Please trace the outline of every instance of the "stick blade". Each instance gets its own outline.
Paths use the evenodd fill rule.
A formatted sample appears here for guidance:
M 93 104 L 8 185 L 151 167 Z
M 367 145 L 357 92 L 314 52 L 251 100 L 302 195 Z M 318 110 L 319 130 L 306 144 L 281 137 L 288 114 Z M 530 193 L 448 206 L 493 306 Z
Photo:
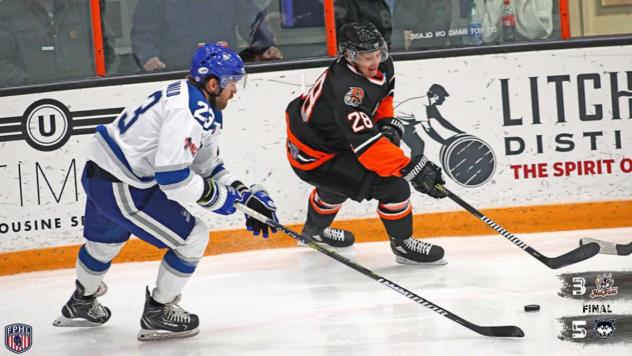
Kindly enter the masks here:
M 632 242 L 626 245 L 619 245 L 617 246 L 618 254 L 622 256 L 627 255 L 631 255 L 632 253 Z
M 632 254 L 632 242 L 626 245 L 613 243 L 585 237 L 580 240 L 580 245 L 585 245 L 592 242 L 597 243 L 600 247 L 600 254 L 618 255 L 623 256 Z
M 523 330 L 516 326 L 479 326 L 473 329 L 473 330 L 482 335 L 492 337 L 524 337 L 524 333 Z
M 553 258 L 548 259 L 546 263 L 549 267 L 553 269 L 557 269 L 566 266 L 580 262 L 590 258 L 598 254 L 600 250 L 600 246 L 594 242 L 590 242 L 560 256 Z

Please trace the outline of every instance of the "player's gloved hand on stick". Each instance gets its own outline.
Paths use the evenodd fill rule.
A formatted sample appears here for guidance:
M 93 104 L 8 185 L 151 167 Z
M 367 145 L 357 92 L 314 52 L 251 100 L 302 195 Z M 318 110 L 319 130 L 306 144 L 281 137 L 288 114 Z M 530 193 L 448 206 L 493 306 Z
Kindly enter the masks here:
M 256 211 L 277 222 L 279 222 L 276 212 L 276 207 L 273 201 L 270 197 L 265 189 L 260 184 L 255 184 L 250 187 L 250 189 L 240 189 L 242 196 L 241 203 Z M 269 236 L 268 231 L 276 234 L 277 230 L 258 220 L 246 214 L 246 224 L 247 230 L 252 231 L 254 236 L 258 236 L 261 232 L 264 239 Z
M 424 156 L 415 156 L 407 166 L 402 169 L 402 174 L 405 179 L 410 182 L 415 189 L 434 198 L 439 199 L 447 197 L 447 194 L 442 186 L 445 182 L 442 177 L 441 168 L 431 162 Z
M 241 195 L 235 188 L 221 184 L 212 179 L 210 179 L 205 181 L 204 192 L 202 196 L 197 202 L 202 206 L 216 213 L 223 215 L 232 215 L 236 210 L 233 203 L 241 201 Z
M 403 137 L 404 126 L 401 121 L 395 118 L 387 118 L 379 121 L 378 124 L 378 129 L 383 135 L 385 137 L 395 145 L 400 147 L 401 139 L 402 135 Z

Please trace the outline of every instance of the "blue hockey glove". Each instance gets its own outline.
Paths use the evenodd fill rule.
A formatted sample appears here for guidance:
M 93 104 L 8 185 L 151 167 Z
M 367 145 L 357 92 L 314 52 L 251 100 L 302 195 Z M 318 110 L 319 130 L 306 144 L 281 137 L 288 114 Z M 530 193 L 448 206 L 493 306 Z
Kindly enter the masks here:
M 243 198 L 241 203 L 256 211 L 277 222 L 279 222 L 276 212 L 276 207 L 273 201 L 261 185 L 256 184 L 251 186 L 249 190 L 243 190 L 242 192 Z M 247 230 L 252 231 L 254 236 L 258 236 L 261 231 L 263 238 L 267 238 L 269 236 L 268 232 L 269 230 L 273 233 L 277 233 L 277 230 L 258 220 L 247 215 L 246 216 L 246 224 Z
M 203 195 L 197 202 L 202 206 L 218 214 L 225 215 L 232 215 L 236 210 L 233 203 L 240 201 L 242 197 L 236 189 L 230 186 L 223 185 L 211 179 L 206 181 Z

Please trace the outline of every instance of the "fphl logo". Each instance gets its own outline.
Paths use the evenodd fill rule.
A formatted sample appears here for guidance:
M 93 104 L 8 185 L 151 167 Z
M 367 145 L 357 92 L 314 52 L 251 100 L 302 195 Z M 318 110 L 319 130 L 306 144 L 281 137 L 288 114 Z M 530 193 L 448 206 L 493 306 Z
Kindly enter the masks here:
M 618 288 L 614 286 L 614 280 L 612 277 L 612 273 L 607 274 L 597 275 L 595 282 L 596 288 L 592 290 L 591 295 L 590 293 L 590 298 L 603 297 L 615 295 L 618 293 Z
M 9 351 L 19 354 L 27 351 L 31 348 L 33 339 L 32 327 L 26 324 L 15 323 L 5 327 L 5 345 Z

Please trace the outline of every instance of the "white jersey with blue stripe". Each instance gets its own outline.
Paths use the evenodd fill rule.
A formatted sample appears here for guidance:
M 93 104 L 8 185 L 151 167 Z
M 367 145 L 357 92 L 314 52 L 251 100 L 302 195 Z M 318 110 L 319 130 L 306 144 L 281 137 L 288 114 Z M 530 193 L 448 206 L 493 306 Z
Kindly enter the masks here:
M 198 88 L 183 79 L 170 84 L 164 88 L 151 94 L 142 106 L 126 109 L 112 124 L 97 126 L 94 142 L 88 155 L 89 159 L 122 181 L 137 188 L 145 189 L 158 184 L 170 199 L 183 203 L 195 202 L 201 197 L 204 186 L 203 177 L 211 177 L 226 185 L 231 184 L 234 180 L 224 167 L 219 155 L 217 137 L 222 131 L 222 112 L 213 108 Z

